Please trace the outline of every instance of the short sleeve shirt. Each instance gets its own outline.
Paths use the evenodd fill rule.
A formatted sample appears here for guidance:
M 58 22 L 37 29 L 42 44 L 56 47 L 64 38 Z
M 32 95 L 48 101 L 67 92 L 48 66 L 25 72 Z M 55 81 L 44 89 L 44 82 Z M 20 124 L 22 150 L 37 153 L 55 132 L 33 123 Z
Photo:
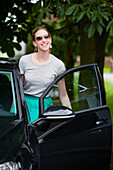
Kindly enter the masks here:
M 20 72 L 24 75 L 24 93 L 27 94 L 32 95 L 36 97 L 40 97 L 41 95 L 44 91 L 52 82 L 57 76 L 61 74 L 65 71 L 65 67 L 63 62 L 59 59 L 55 57 L 55 56 L 51 54 L 52 55 L 52 59 L 47 64 L 39 65 L 32 62 L 31 55 L 33 54 L 29 54 L 21 57 L 19 63 Z

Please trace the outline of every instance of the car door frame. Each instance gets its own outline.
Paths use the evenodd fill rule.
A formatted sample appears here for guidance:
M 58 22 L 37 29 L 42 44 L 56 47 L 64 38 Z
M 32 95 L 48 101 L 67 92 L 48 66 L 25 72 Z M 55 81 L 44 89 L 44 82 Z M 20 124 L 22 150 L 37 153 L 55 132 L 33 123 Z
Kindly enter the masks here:
M 70 69 L 66 71 L 61 75 L 54 80 L 51 84 L 45 91 L 42 95 L 39 100 L 39 110 L 40 116 L 39 120 L 43 119 L 43 116 L 42 115 L 44 111 L 44 98 L 49 92 L 52 89 L 53 85 L 63 78 L 63 77 L 69 73 L 83 70 L 88 67 L 94 67 L 94 72 L 95 70 L 98 85 L 100 97 L 100 106 L 95 108 L 91 108 L 84 110 L 75 112 L 75 119 L 76 119 L 85 115 L 84 113 L 88 114 L 92 113 L 92 115 L 94 114 L 98 116 L 98 112 L 100 111 L 100 112 L 102 111 L 102 115 L 98 117 L 100 119 L 95 122 L 96 126 L 94 128 L 94 132 L 92 129 L 85 132 L 85 133 L 87 136 L 86 132 L 87 132 L 91 135 L 95 133 L 97 132 L 98 133 L 97 135 L 98 137 L 100 132 L 101 134 L 101 135 L 105 133 L 106 135 L 104 139 L 105 140 L 106 140 L 108 136 L 109 140 L 108 142 L 105 141 L 103 148 L 97 148 L 97 152 L 98 152 L 102 150 L 103 151 L 101 152 L 106 151 L 106 162 L 103 166 L 103 168 L 108 169 L 109 169 L 110 165 L 109 166 L 110 161 L 111 147 L 112 142 L 111 138 L 112 124 L 109 110 L 106 104 L 105 96 L 105 92 L 101 75 L 99 69 L 98 65 L 96 63 L 92 64 L 89 64 L 80 66 L 73 68 Z M 38 140 L 40 144 L 40 146 L 44 146 L 44 141 L 48 142 L 47 141 L 50 137 L 51 139 L 52 134 L 57 131 L 57 130 L 63 128 L 72 121 L 74 120 L 70 118 L 70 120 L 63 122 L 59 125 L 46 132 L 39 137 Z M 108 112 L 106 113 L 105 113 L 108 117 L 109 122 L 107 123 L 103 121 L 103 117 L 104 113 L 103 112 Z M 102 162 L 103 163 L 101 160 L 101 165 L 98 165 L 98 167 L 102 166 Z M 48 118 L 44 118 L 47 122 L 48 120 Z M 101 143 L 101 137 L 98 139 Z M 107 120 L 107 117 L 104 118 Z M 94 139 L 94 136 L 91 138 Z M 96 167 L 96 163 L 95 161 L 95 165 Z M 93 142 L 92 140 L 91 142 Z M 43 168 L 41 169 L 43 170 Z M 105 123 L 107 124 L 104 124 Z M 95 131 L 96 129 L 96 132 Z M 87 143 L 86 144 L 87 146 Z M 93 149 L 94 151 L 94 148 Z M 49 157 L 48 158 L 49 160 Z

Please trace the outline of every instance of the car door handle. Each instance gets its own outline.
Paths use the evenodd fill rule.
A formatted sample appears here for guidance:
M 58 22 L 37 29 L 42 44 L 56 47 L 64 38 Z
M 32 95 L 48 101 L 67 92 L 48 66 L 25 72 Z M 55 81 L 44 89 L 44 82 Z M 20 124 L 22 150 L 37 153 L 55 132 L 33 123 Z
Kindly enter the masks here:
M 102 120 L 98 121 L 96 121 L 96 125 L 101 125 L 105 122 Z

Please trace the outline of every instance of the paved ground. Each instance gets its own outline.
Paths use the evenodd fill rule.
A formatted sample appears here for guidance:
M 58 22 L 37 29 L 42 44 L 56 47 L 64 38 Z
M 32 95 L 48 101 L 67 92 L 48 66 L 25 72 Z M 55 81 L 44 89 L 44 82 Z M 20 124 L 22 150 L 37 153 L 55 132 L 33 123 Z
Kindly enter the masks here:
M 104 73 L 104 79 L 108 81 L 113 84 L 113 73 Z

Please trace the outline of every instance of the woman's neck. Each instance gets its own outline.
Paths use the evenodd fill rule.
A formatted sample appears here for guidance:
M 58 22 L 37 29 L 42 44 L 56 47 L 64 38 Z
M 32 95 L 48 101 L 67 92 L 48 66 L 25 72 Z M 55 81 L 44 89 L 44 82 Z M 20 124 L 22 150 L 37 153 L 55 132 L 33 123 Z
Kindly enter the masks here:
M 47 51 L 41 52 L 43 51 L 39 51 L 38 53 L 37 51 L 37 58 L 40 60 L 48 60 L 49 58 L 49 52 Z
M 36 52 L 38 53 L 34 53 L 32 56 L 33 63 L 34 62 L 37 64 L 44 64 L 48 63 L 51 59 L 52 57 L 50 53 L 48 52 Z

